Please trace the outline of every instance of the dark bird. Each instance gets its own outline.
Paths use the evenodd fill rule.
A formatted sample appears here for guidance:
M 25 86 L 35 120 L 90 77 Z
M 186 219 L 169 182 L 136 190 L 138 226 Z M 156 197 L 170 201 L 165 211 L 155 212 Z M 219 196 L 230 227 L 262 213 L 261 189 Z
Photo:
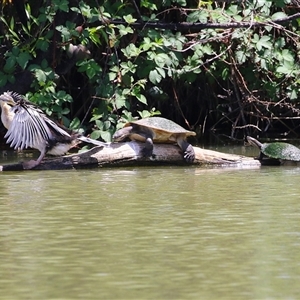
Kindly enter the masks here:
M 22 150 L 28 148 L 38 149 L 40 151 L 40 155 L 37 160 L 33 160 L 23 163 L 23 167 L 26 169 L 31 169 L 40 164 L 46 153 L 57 156 L 63 155 L 71 148 L 77 145 L 81 141 L 104 147 L 106 144 L 102 142 L 82 136 L 81 134 L 73 132 L 69 133 L 64 129 L 46 116 L 36 105 L 24 99 L 24 97 L 14 92 L 9 92 L 9 91 L 0 95 L 1 115 L 1 119 L 4 126 L 8 130 L 4 137 L 7 138 L 6 143 L 10 143 L 10 147 L 18 148 Z

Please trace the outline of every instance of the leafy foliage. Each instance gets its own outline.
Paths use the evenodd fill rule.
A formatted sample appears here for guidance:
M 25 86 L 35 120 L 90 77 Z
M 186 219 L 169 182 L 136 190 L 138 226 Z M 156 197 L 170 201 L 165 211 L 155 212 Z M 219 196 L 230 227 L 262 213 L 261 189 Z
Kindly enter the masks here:
M 158 1 L 153 0 L 129 1 L 99 1 L 91 1 L 53 0 L 51 6 L 47 6 L 44 0 L 37 6 L 35 1 L 28 0 L 23 8 L 24 15 L 18 14 L 10 1 L 2 7 L 0 35 L 2 58 L 0 76 L 0 90 L 16 85 L 15 90 L 25 91 L 30 99 L 36 102 L 50 115 L 54 115 L 67 125 L 74 128 L 83 127 L 92 132 L 92 137 L 109 141 L 114 131 L 125 122 L 134 118 L 154 115 L 162 112 L 164 116 L 186 124 L 203 134 L 211 128 L 217 130 L 226 126 L 231 130 L 231 135 L 248 133 L 254 130 L 268 130 L 271 119 L 290 119 L 299 115 L 299 44 L 299 25 L 296 19 L 282 25 L 275 22 L 298 11 L 290 0 L 232 1 L 209 1 L 171 0 Z M 230 24 L 222 27 L 203 26 L 196 31 L 187 26 L 179 30 L 168 25 L 176 24 L 181 25 L 185 22 L 204 24 Z M 18 84 L 19 74 L 27 74 L 31 79 L 29 85 L 22 89 Z M 228 26 L 242 22 L 250 26 Z M 261 22 L 261 26 L 251 26 L 255 22 Z

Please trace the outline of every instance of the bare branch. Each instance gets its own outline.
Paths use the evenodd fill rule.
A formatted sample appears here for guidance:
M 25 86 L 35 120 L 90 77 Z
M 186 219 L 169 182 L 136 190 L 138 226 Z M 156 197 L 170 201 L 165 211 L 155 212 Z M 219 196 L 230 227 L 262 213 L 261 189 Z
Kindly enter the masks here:
M 197 32 L 203 29 L 207 29 L 211 28 L 216 29 L 241 28 L 258 27 L 273 26 L 276 24 L 280 24 L 284 23 L 289 22 L 298 18 L 300 18 L 300 13 L 296 13 L 296 14 L 289 16 L 285 18 L 281 18 L 274 21 L 273 20 L 262 22 L 252 22 L 254 21 L 246 22 L 240 22 L 218 23 L 198 23 L 200 22 L 194 23 L 185 22 L 179 23 L 168 23 L 148 21 L 149 22 L 142 22 L 142 21 L 131 23 L 130 26 L 137 28 L 155 28 L 168 29 L 176 31 L 185 32 Z M 117 20 L 110 20 L 110 24 L 121 25 L 119 24 L 125 25 L 129 25 L 125 21 Z

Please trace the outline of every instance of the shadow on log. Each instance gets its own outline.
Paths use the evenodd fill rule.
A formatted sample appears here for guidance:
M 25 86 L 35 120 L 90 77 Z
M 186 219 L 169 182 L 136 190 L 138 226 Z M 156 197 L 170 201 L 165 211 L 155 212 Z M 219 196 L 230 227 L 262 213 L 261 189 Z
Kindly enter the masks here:
M 44 159 L 41 164 L 35 167 L 34 170 L 55 170 L 92 168 L 99 167 L 141 166 L 170 165 L 200 166 L 207 167 L 219 167 L 255 168 L 260 167 L 260 162 L 252 158 L 233 154 L 228 154 L 210 150 L 206 150 L 198 147 L 194 147 L 196 158 L 192 164 L 188 164 L 183 160 L 181 151 L 179 147 L 175 145 L 165 144 L 154 144 L 153 157 L 149 158 L 142 157 L 140 153 L 145 144 L 131 141 L 126 143 L 112 143 L 105 147 L 95 147 L 85 152 L 58 157 L 48 158 Z M 18 171 L 23 170 L 23 163 L 0 165 L 0 171 Z

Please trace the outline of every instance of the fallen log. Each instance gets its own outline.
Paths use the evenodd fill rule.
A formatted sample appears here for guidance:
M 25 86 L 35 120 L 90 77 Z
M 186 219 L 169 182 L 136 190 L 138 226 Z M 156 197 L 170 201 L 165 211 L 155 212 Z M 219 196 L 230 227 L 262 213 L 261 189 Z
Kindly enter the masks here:
M 112 143 L 105 147 L 98 146 L 84 152 L 58 157 L 46 158 L 33 170 L 52 170 L 75 169 L 85 168 L 106 167 L 133 166 L 177 165 L 196 166 L 232 167 L 245 168 L 251 168 L 260 167 L 260 162 L 252 158 L 238 155 L 230 154 L 194 147 L 196 156 L 195 161 L 190 165 L 183 160 L 181 151 L 179 147 L 175 145 L 165 144 L 154 144 L 153 157 L 147 158 L 141 156 L 141 151 L 144 146 L 142 143 L 132 141 L 124 143 Z M 0 171 L 18 171 L 23 170 L 22 162 L 14 164 L 9 164 L 0 166 Z

